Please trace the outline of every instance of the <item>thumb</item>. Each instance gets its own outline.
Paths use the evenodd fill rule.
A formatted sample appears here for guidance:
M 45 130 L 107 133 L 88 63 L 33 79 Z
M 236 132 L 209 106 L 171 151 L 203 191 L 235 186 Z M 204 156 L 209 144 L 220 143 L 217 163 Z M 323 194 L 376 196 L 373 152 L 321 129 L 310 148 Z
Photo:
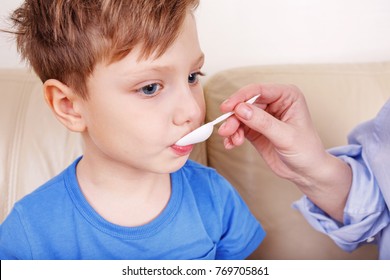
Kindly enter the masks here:
M 283 122 L 280 121 L 276 118 L 262 109 L 256 106 L 245 103 L 242 103 L 235 107 L 235 114 L 238 119 L 247 126 L 253 130 L 259 132 L 275 144 L 281 139 L 281 135 L 286 128 Z

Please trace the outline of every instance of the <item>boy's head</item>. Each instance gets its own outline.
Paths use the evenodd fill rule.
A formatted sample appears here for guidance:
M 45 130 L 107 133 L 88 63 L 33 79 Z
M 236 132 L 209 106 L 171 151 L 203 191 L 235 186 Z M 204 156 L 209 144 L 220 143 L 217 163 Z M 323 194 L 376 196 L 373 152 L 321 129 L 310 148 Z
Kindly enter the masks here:
M 102 170 L 111 171 L 118 175 L 119 170 L 125 170 L 124 176 L 134 173 L 169 173 L 183 166 L 193 146 L 180 147 L 175 144 L 179 139 L 200 125 L 204 119 L 205 107 L 202 87 L 199 81 L 204 60 L 204 56 L 199 44 L 194 16 L 191 11 L 198 5 L 198 0 L 60 0 L 48 1 L 26 0 L 24 5 L 13 13 L 16 32 L 18 48 L 44 82 L 43 88 L 46 101 L 55 115 L 69 130 L 81 133 L 84 141 L 84 155 L 80 166 L 88 166 L 93 170 L 85 173 L 98 175 Z
M 14 27 L 18 49 L 25 61 L 26 59 L 43 82 L 49 79 L 56 79 L 67 85 L 85 99 L 88 94 L 85 82 L 98 63 L 110 64 L 123 58 L 137 46 L 142 46 L 140 60 L 151 56 L 159 58 L 175 40 L 179 33 L 186 14 L 197 7 L 199 0 L 56 0 L 50 1 L 26 0 L 22 6 L 13 13 L 11 17 Z

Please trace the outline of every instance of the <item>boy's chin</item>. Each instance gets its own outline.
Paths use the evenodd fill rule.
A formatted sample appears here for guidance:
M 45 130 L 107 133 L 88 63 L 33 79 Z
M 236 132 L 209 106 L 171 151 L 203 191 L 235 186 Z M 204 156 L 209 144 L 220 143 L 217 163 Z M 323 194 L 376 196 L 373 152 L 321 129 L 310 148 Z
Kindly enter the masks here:
M 187 161 L 189 157 L 189 156 L 181 157 L 171 161 L 170 162 L 165 164 L 165 166 L 162 166 L 162 173 L 173 173 L 177 171 L 184 166 Z

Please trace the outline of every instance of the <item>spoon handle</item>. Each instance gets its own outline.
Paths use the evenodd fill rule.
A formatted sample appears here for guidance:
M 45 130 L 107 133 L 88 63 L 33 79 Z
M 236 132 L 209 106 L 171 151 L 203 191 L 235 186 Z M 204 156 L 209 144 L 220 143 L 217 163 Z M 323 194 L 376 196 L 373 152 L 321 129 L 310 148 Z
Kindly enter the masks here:
M 235 113 L 233 112 L 230 112 L 226 113 L 220 116 L 211 122 L 209 122 L 213 125 L 217 124 L 218 123 L 223 121 Z
M 226 113 L 220 116 L 214 120 L 210 122 L 213 126 L 214 125 L 222 121 L 223 121 L 235 113 L 233 112 L 230 112 Z M 252 104 L 254 103 L 256 99 L 260 96 L 260 95 L 261 94 L 257 95 L 246 101 L 245 103 Z

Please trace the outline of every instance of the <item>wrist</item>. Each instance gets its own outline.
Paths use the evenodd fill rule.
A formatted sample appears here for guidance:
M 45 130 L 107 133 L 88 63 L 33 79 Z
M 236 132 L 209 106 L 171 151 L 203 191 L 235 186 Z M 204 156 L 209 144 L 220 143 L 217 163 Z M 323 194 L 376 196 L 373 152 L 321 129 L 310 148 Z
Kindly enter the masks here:
M 340 159 L 326 152 L 320 161 L 303 176 L 300 177 L 295 183 L 299 188 L 311 201 L 328 214 L 334 218 L 342 222 L 344 209 L 352 182 L 352 171 L 349 165 Z

